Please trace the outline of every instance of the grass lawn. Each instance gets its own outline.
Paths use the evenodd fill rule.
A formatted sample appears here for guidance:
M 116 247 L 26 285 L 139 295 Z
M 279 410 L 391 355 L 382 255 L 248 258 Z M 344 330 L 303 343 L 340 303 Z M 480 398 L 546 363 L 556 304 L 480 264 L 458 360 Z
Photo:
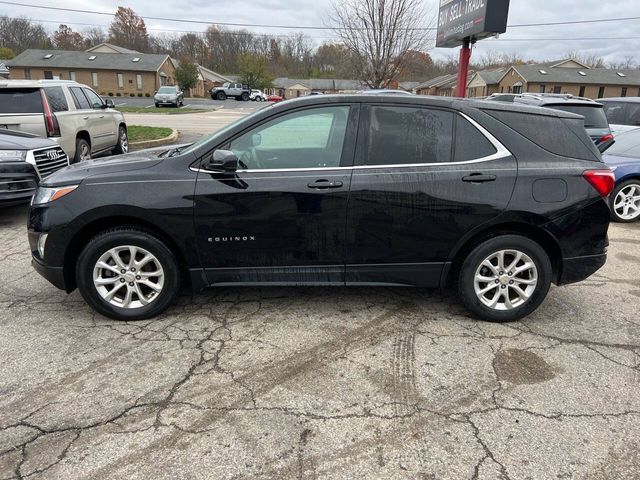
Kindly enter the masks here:
M 171 115 L 176 114 L 201 113 L 214 110 L 201 109 L 186 107 L 177 108 L 173 107 L 165 107 L 157 108 L 153 106 L 146 108 L 147 107 L 133 106 L 124 105 L 122 106 L 117 106 L 116 109 L 117 110 L 124 113 L 142 113 L 165 114 Z
M 150 140 L 154 140 L 162 138 L 169 136 L 172 132 L 172 128 L 160 127 L 139 126 L 133 125 L 129 125 L 128 130 L 129 142 L 136 142 Z

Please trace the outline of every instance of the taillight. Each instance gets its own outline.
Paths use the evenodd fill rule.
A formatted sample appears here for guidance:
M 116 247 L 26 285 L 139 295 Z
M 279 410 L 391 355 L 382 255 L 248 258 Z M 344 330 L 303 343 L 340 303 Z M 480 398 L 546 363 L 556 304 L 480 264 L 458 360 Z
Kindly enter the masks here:
M 599 141 L 599 143 L 604 143 L 614 139 L 614 135 L 610 133 L 602 137 Z
M 602 197 L 608 196 L 613 190 L 615 186 L 615 177 L 613 171 L 606 169 L 608 170 L 591 170 L 583 172 L 583 177 L 589 182 Z
M 56 117 L 52 112 L 47 98 L 42 88 L 40 91 L 44 110 L 45 124 L 47 132 L 47 137 L 61 137 L 60 131 L 59 124 Z

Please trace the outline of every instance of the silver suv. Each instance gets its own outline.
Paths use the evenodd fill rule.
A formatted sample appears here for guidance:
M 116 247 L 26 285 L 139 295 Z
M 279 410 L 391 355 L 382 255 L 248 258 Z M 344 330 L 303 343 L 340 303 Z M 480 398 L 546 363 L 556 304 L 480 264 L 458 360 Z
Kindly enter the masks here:
M 60 145 L 72 163 L 89 159 L 98 154 L 110 151 L 117 154 L 128 152 L 128 135 L 124 116 L 113 108 L 114 104 L 110 99 L 104 100 L 89 87 L 72 81 L 52 80 L 0 80 L 0 128 L 30 133 L 50 138 Z

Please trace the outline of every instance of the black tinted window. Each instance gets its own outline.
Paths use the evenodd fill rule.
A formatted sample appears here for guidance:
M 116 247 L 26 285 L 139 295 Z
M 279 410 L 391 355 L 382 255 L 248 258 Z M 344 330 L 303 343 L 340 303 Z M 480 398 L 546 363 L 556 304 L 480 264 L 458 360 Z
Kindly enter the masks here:
M 57 112 L 66 111 L 68 110 L 68 106 L 66 98 L 64 93 L 62 87 L 45 87 L 44 90 L 50 108 L 53 113 Z
M 103 103 L 102 99 L 95 93 L 92 90 L 85 88 L 83 90 L 90 104 L 92 109 L 98 109 L 102 107 Z
M 76 108 L 79 109 L 90 109 L 91 107 L 88 101 L 82 91 L 81 87 L 71 87 L 70 90 L 72 94 Z
M 18 114 L 31 113 L 43 113 L 41 94 L 39 89 L 8 89 L 0 88 L 0 113 L 14 113 Z
M 370 125 L 367 153 L 365 164 L 370 165 L 409 164 L 447 162 L 451 161 L 453 122 L 454 116 L 452 112 L 423 108 L 392 106 L 371 106 Z
M 499 120 L 544 149 L 556 155 L 590 160 L 600 161 L 600 157 L 593 143 L 588 136 L 581 119 L 562 119 L 555 117 L 528 114 L 516 112 L 485 110 L 489 114 Z
M 551 108 L 563 111 L 580 115 L 585 118 L 585 128 L 608 128 L 609 126 L 607 119 L 602 107 L 597 106 L 565 105 L 550 105 L 549 108 Z
M 497 150 L 485 136 L 474 126 L 459 114 L 456 118 L 456 129 L 455 152 L 454 157 L 455 161 L 465 161 L 477 159 L 489 156 L 495 154 Z

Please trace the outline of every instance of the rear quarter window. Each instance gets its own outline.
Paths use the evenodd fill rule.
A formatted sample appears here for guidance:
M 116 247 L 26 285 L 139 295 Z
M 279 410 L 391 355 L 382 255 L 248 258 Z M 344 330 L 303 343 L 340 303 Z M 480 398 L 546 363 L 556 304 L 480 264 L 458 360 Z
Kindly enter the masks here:
M 11 114 L 20 114 L 43 113 L 43 106 L 39 88 L 31 89 L 18 89 L 12 88 L 10 89 L 0 89 L 0 113 Z
M 494 154 L 498 151 L 491 143 L 478 129 L 462 116 L 456 115 L 455 149 L 454 158 L 455 162 L 467 161 L 484 158 Z
M 563 119 L 555 117 L 517 112 L 490 110 L 485 109 L 485 112 L 508 126 L 545 150 L 556 155 L 593 161 L 601 161 L 601 158 L 595 146 L 587 134 L 582 119 Z
M 66 98 L 64 93 L 62 87 L 47 87 L 43 89 L 52 112 L 55 113 L 57 112 L 68 111 L 68 106 Z

